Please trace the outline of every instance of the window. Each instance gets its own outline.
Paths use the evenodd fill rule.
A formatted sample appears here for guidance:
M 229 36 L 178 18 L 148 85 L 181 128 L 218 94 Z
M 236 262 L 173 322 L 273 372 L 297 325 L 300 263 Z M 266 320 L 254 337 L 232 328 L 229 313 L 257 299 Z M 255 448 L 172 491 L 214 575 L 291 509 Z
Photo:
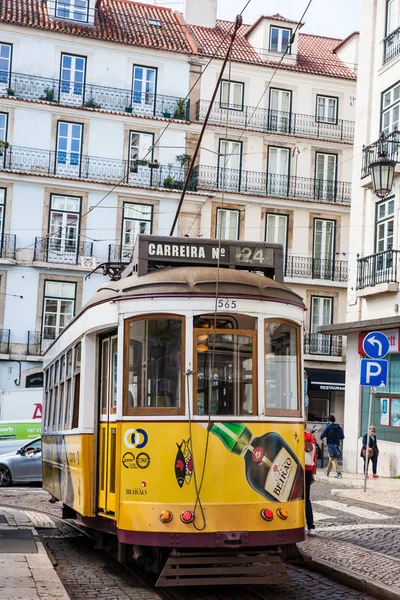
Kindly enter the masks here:
M 267 184 L 267 195 L 286 196 L 288 195 L 290 179 L 289 177 L 290 167 L 290 150 L 286 148 L 272 147 L 268 147 L 268 161 Z
M 184 410 L 184 378 L 183 374 L 184 366 L 184 319 L 176 316 L 165 316 L 130 320 L 126 321 L 126 330 L 127 348 L 125 358 L 125 373 L 127 374 L 125 382 L 124 414 L 147 414 L 153 412 L 160 412 L 164 414 L 181 414 Z
M 265 241 L 271 243 L 276 243 L 282 245 L 284 254 L 288 253 L 287 252 L 288 234 L 288 229 L 289 215 L 285 215 L 272 213 L 266 213 L 265 230 Z
M 59 431 L 73 429 L 78 427 L 80 388 L 81 350 L 81 344 L 80 342 L 73 348 L 69 349 L 67 353 L 62 355 L 55 363 L 46 369 L 45 374 L 46 385 L 45 390 L 44 431 Z
M 316 121 L 322 123 L 337 124 L 338 116 L 338 98 L 320 95 L 317 95 L 316 106 Z
M 128 257 L 130 259 L 137 235 L 140 234 L 152 234 L 153 212 L 153 205 L 137 204 L 124 202 L 123 207 L 122 240 L 122 248 L 121 259 Z
M 385 271 L 389 276 L 389 272 L 393 265 L 393 255 L 392 251 L 394 240 L 394 197 L 377 203 L 376 210 L 375 241 L 375 255 L 372 267 L 375 273 Z
M 265 328 L 266 400 L 266 414 L 278 413 L 284 415 L 283 411 L 299 411 L 299 326 L 283 321 L 266 321 Z
M 140 132 L 134 131 L 130 131 L 129 154 L 129 182 L 144 185 L 150 185 L 153 177 L 153 169 L 148 166 L 147 161 L 153 162 L 154 150 L 154 134 Z
M 236 209 L 227 209 L 217 208 L 216 217 L 216 225 L 215 238 L 223 240 L 239 240 L 240 236 L 240 210 Z
M 89 4 L 89 0 L 56 0 L 56 5 L 55 16 L 59 18 L 64 19 L 86 22 L 88 21 Z
M 44 376 L 43 372 L 39 372 L 41 373 L 37 373 L 26 376 L 26 383 L 25 387 L 28 388 L 42 388 L 43 386 L 44 380 Z
M 2 188 L 0 188 L 0 250 L 3 249 L 3 241 L 4 223 L 5 218 L 6 196 L 6 190 Z
M 56 168 L 57 174 L 79 174 L 81 158 L 81 150 L 83 126 L 81 124 L 65 122 L 60 121 L 58 124 L 57 139 L 57 164 Z
M 132 98 L 135 111 L 151 113 L 153 112 L 155 105 L 155 101 L 157 78 L 157 69 L 149 67 L 139 66 L 133 66 L 133 73 Z
M 269 123 L 268 125 L 270 130 L 285 133 L 290 132 L 291 116 L 292 92 L 288 90 L 274 88 L 270 90 L 269 115 Z
M 62 54 L 61 59 L 61 70 L 60 93 L 60 101 L 64 102 L 81 104 L 83 100 L 85 82 L 86 62 L 86 58 L 67 54 Z
M 331 355 L 331 336 L 319 333 L 317 329 L 321 326 L 331 324 L 333 315 L 333 297 L 313 296 L 311 298 L 310 338 L 309 341 L 310 354 Z
M 62 262 L 76 264 L 77 260 L 79 240 L 81 198 L 68 196 L 51 195 L 49 227 L 48 252 L 47 260 L 50 262 Z
M 400 26 L 400 0 L 388 0 L 387 9 L 387 22 L 386 35 L 392 33 L 397 30 Z
M 0 87 L 9 87 L 10 83 L 11 68 L 12 50 L 12 45 L 10 44 L 0 43 Z
M 337 161 L 337 155 L 333 154 L 320 153 L 316 152 L 315 177 L 315 199 L 334 200 L 336 196 Z
M 43 341 L 53 341 L 63 330 L 73 317 L 75 313 L 76 284 L 58 281 L 45 281 L 44 292 L 43 317 Z
M 382 113 L 381 130 L 386 135 L 396 130 L 400 130 L 400 83 L 382 94 Z
M 197 415 L 257 415 L 257 378 L 256 349 L 257 339 L 255 318 L 240 314 L 230 315 L 219 314 L 215 327 L 214 315 L 199 315 L 194 318 L 195 374 L 194 381 L 196 393 L 194 410 Z
M 380 425 L 384 426 L 395 427 L 400 427 L 400 398 L 381 398 L 380 403 Z
M 0 113 L 0 140 L 2 141 L 6 141 L 7 135 L 8 115 L 7 113 Z
M 333 279 L 334 269 L 335 237 L 336 233 L 336 220 L 314 219 L 314 220 L 313 245 L 313 278 L 329 279 Z
M 220 104 L 221 108 L 228 108 L 234 110 L 243 111 L 244 89 L 244 84 L 239 82 L 230 82 L 222 79 L 221 84 L 221 89 Z
M 270 51 L 274 52 L 285 53 L 287 49 L 289 54 L 290 52 L 289 43 L 292 33 L 291 29 L 285 29 L 273 26 L 271 26 L 270 33 Z
M 149 18 L 148 21 L 149 25 L 156 27 L 161 27 L 161 22 L 157 19 L 153 18 Z
M 225 140 L 219 139 L 219 146 L 218 171 L 218 187 L 221 189 L 236 191 L 240 191 L 241 163 L 242 165 L 242 143 L 230 140 Z
M 118 340 L 116 334 L 102 339 L 101 344 L 101 410 L 102 414 L 115 414 L 117 405 L 117 379 L 118 357 Z

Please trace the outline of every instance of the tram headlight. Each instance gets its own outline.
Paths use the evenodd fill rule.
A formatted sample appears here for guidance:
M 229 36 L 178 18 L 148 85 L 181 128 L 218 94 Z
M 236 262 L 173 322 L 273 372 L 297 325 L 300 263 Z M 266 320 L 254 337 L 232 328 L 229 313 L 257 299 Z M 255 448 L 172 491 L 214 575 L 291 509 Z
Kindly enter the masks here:
M 264 520 L 268 521 L 272 521 L 274 516 L 273 512 L 269 509 L 262 509 L 261 511 L 261 515 Z
M 185 523 L 192 523 L 194 519 L 194 514 L 193 512 L 189 510 L 186 510 L 182 512 L 180 517 L 182 522 Z
M 173 515 L 171 511 L 165 510 L 163 511 L 162 511 L 159 518 L 162 523 L 168 523 L 172 521 L 173 517 Z
M 278 508 L 276 512 L 277 512 L 277 514 L 282 520 L 286 520 L 287 519 L 289 515 L 288 511 L 284 508 Z

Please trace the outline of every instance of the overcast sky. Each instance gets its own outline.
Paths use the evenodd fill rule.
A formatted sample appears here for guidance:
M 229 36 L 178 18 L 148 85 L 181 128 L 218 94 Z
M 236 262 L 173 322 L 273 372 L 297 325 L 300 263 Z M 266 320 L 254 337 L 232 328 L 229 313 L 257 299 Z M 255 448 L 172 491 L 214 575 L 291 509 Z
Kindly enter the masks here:
M 305 26 L 301 31 L 314 34 L 342 38 L 359 29 L 361 6 L 361 0 L 313 0 L 305 18 Z M 283 16 L 295 20 L 300 18 L 308 2 L 307 0 L 251 0 L 250 4 L 244 14 L 244 22 L 252 24 L 260 15 L 271 15 L 278 12 Z M 218 0 L 218 18 L 222 19 L 231 20 L 242 10 L 247 0 Z M 183 12 L 184 1 L 174 0 L 141 0 L 142 2 L 164 6 Z

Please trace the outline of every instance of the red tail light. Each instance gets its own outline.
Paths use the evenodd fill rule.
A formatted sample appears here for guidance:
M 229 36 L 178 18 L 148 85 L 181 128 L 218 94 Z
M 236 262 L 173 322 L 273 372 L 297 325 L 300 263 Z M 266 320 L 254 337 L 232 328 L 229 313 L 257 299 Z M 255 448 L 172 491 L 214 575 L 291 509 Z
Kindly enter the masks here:
M 186 510 L 182 512 L 180 517 L 182 522 L 185 523 L 192 523 L 194 519 L 194 514 L 193 512 L 189 510 Z
M 272 521 L 274 516 L 273 512 L 269 509 L 262 509 L 261 511 L 261 515 L 264 520 L 268 521 Z

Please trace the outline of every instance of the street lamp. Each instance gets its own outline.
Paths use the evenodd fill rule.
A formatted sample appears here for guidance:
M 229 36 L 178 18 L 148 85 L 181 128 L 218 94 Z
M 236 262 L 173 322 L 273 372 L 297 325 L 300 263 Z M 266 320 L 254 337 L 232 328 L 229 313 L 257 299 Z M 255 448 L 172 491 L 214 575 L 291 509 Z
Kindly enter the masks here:
M 396 161 L 390 159 L 384 146 L 385 142 L 384 135 L 381 135 L 379 142 L 378 159 L 369 165 L 370 172 L 372 177 L 372 182 L 374 194 L 380 198 L 384 198 L 392 191 Z

